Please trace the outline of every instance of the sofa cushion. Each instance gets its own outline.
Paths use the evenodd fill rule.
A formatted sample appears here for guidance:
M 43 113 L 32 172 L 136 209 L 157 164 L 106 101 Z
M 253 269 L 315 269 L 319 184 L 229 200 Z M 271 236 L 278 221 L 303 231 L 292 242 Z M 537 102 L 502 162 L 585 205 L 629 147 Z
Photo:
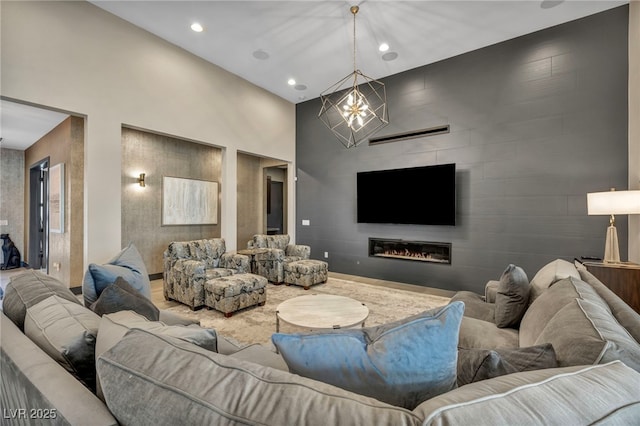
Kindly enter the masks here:
M 142 330 L 131 330 L 119 343 L 101 356 L 96 364 L 108 408 L 121 424 L 138 424 L 142 418 L 148 424 L 222 425 L 239 424 L 283 425 L 325 424 L 358 425 L 384 424 L 393 425 L 420 425 L 420 419 L 409 411 L 380 402 L 374 399 L 348 392 L 333 386 L 278 370 L 204 350 L 188 343 L 166 336 L 158 336 Z M 140 395 L 153 395 L 146 399 Z M 142 350 L 146 356 L 139 356 Z
M 465 316 L 461 322 L 458 348 L 477 349 L 514 348 L 519 347 L 518 338 L 518 330 L 507 328 L 498 328 L 493 321 L 484 321 L 474 318 L 469 318 Z
M 487 350 L 489 349 L 459 349 L 458 356 L 458 363 L 457 382 L 459 387 L 474 382 L 512 373 L 558 367 L 555 352 L 551 344 L 543 344 L 543 345 L 521 348 Z
M 253 344 L 244 347 L 229 355 L 230 356 L 237 359 L 256 363 L 260 365 L 277 369 L 284 371 L 289 371 L 285 362 L 281 355 L 276 353 L 262 345 L 258 344 Z
M 289 244 L 290 240 L 290 236 L 287 234 L 282 234 L 270 235 L 258 234 L 253 236 L 253 243 L 254 247 L 259 248 L 267 248 L 274 249 L 285 250 Z
M 535 345 L 538 337 L 547 324 L 556 314 L 562 308 L 577 298 L 585 299 L 602 306 L 603 308 L 608 309 L 606 304 L 592 287 L 579 279 L 569 277 L 555 282 L 552 287 L 547 290 L 530 305 L 522 319 L 519 331 L 519 345 L 523 347 Z
M 12 277 L 6 288 L 5 294 L 2 301 L 3 305 L 3 311 L 23 332 L 25 316 L 28 308 L 53 295 L 57 296 L 73 303 L 80 304 L 76 296 L 60 281 L 50 276 L 34 270 L 28 270 L 28 271 Z
M 101 355 L 119 342 L 130 329 L 142 329 L 158 335 L 168 335 L 183 340 L 211 351 L 217 351 L 217 335 L 214 329 L 202 328 L 196 325 L 188 326 L 170 326 L 158 321 L 150 321 L 142 315 L 132 311 L 121 311 L 110 314 L 106 314 L 100 319 L 97 339 L 95 347 L 95 358 L 96 362 Z M 99 378 L 96 378 L 96 392 L 99 397 L 103 399 L 102 387 Z
M 503 273 L 500 279 L 496 294 L 494 319 L 497 326 L 501 328 L 511 327 L 512 328 L 517 328 L 528 306 L 530 291 L 530 285 L 526 274 L 523 269 L 510 263 Z
M 129 330 L 134 328 L 146 330 L 155 334 L 163 335 L 167 335 L 184 340 L 208 350 L 213 351 L 217 351 L 217 337 L 215 329 L 203 328 L 196 326 L 170 326 L 158 321 L 150 321 L 142 315 L 132 311 L 122 311 L 109 314 L 107 314 L 102 317 L 99 324 L 99 332 L 96 347 L 96 359 L 104 352 L 116 344 Z
M 96 398 L 94 394 L 63 367 L 34 343 L 7 317 L 0 313 L 0 329 L 2 334 L 0 340 L 0 398 L 3 414 L 0 423 L 7 426 L 30 425 L 50 426 L 57 425 L 85 425 L 89 423 L 93 426 L 116 426 L 117 422 L 103 402 Z M 18 408 L 25 408 L 25 415 L 21 418 L 17 418 Z M 40 419 L 26 417 L 26 413 L 39 414 Z M 54 419 L 44 418 L 47 411 Z M 10 409 L 13 410 L 13 418 L 9 421 Z
M 96 302 L 91 305 L 90 309 L 100 316 L 124 310 L 129 310 L 134 311 L 145 317 L 151 321 L 158 321 L 159 317 L 159 309 L 148 299 L 138 292 L 125 280 L 119 276 L 113 284 L 108 286 L 102 291 Z
M 580 276 L 577 270 L 573 264 L 563 259 L 556 259 L 541 268 L 530 282 L 531 286 L 530 304 L 555 282 L 563 278 L 572 277 L 580 280 Z
M 424 426 L 445 425 L 518 425 L 551 424 L 555 425 L 636 424 L 640 407 L 640 394 L 638 390 L 640 374 L 618 361 L 609 364 L 601 365 L 538 370 L 507 375 L 470 384 L 427 401 L 413 411 L 424 420 Z
M 617 320 L 623 326 L 637 342 L 640 342 L 640 313 L 635 311 L 619 297 L 608 288 L 592 274 L 583 267 L 578 269 L 582 280 L 586 282 L 602 297 Z
M 433 309 L 403 320 L 377 327 L 320 332 L 308 334 L 273 334 L 272 340 L 292 372 L 299 375 L 332 384 L 359 394 L 370 396 L 390 404 L 411 409 L 427 399 L 456 387 L 457 345 L 460 323 L 464 309 L 463 302 L 455 302 L 446 306 Z
M 71 302 L 58 296 L 54 295 L 28 308 L 25 320 L 25 334 L 45 352 L 59 363 L 91 390 L 95 390 L 95 369 L 94 352 L 100 317 L 88 309 L 77 303 Z
M 600 305 L 584 299 L 576 299 L 560 310 L 549 322 L 538 338 L 535 344 L 549 343 L 553 344 L 557 357 L 559 366 L 566 366 L 604 363 L 619 359 L 636 371 L 640 371 L 640 346 L 616 320 L 611 313 Z
M 190 259 L 204 262 L 205 268 L 216 268 L 220 266 L 220 262 L 221 256 L 226 252 L 226 244 L 224 238 L 212 238 L 210 239 L 205 239 L 189 241 L 187 243 L 189 247 Z
M 85 306 L 88 307 L 95 302 L 105 288 L 115 282 L 117 277 L 121 277 L 127 281 L 130 285 L 147 298 L 151 300 L 150 285 L 147 271 L 141 256 L 134 244 L 132 242 L 114 257 L 105 264 L 101 265 L 91 263 L 86 271 L 83 282 L 83 294 Z
M 457 301 L 462 301 L 465 305 L 464 316 L 467 317 L 494 323 L 495 307 L 495 303 L 487 303 L 481 295 L 470 291 L 459 291 L 451 298 L 450 303 Z

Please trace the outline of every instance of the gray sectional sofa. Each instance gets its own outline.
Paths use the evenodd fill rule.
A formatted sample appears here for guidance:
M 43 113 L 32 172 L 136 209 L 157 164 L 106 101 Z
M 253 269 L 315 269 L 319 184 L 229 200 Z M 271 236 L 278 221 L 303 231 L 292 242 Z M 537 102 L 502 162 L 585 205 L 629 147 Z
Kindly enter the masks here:
M 640 373 L 640 315 L 631 308 L 582 266 L 558 259 L 542 267 L 531 280 L 528 300 L 524 300 L 520 318 L 513 327 L 498 327 L 495 314 L 501 305 L 496 301 L 502 296 L 501 289 L 506 290 L 508 286 L 500 287 L 500 281 L 489 281 L 484 296 L 469 292 L 459 292 L 451 300 L 464 302 L 466 307 L 460 330 L 459 348 L 494 350 L 524 348 L 550 343 L 555 353 L 559 367 L 578 365 L 597 364 L 619 360 Z
M 560 362 L 560 367 L 509 374 L 468 384 L 425 401 L 412 410 L 391 405 L 314 380 L 290 373 L 281 358 L 269 349 L 256 345 L 240 348 L 221 336 L 194 325 L 177 328 L 145 319 L 130 311 L 121 311 L 98 318 L 98 332 L 93 335 L 98 383 L 96 394 L 90 390 L 66 367 L 35 343 L 43 331 L 32 328 L 44 307 L 81 313 L 70 317 L 73 322 L 81 314 L 95 321 L 81 306 L 69 308 L 74 301 L 55 295 L 64 291 L 48 282 L 50 294 L 21 298 L 25 317 L 22 327 L 30 328 L 28 337 L 15 320 L 16 309 L 6 310 L 0 317 L 1 391 L 0 395 L 4 416 L 2 424 L 69 424 L 73 425 L 166 424 L 362 425 L 551 424 L 632 424 L 640 418 L 640 373 L 615 357 L 616 351 L 583 364 L 567 366 L 569 361 Z M 602 297 L 613 315 L 631 322 L 638 320 L 608 295 Z M 509 331 L 492 330 L 486 333 L 509 334 L 510 346 L 515 345 L 523 331 L 522 327 Z M 474 319 L 465 316 L 460 329 L 460 342 L 470 339 L 465 322 Z M 470 311 L 491 308 L 486 301 L 478 297 Z M 68 345 L 60 351 L 68 355 L 76 345 Z M 598 304 L 594 295 L 590 293 L 584 300 Z M 87 333 L 82 333 L 81 343 L 91 339 Z M 635 332 L 639 323 L 628 326 Z M 606 348 L 616 345 L 608 342 Z

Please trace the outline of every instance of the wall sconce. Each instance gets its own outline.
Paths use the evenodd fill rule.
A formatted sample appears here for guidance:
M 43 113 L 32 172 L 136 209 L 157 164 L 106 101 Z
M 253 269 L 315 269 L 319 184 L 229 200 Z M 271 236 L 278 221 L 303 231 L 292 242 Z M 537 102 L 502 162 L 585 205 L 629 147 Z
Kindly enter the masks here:
M 140 173 L 138 180 L 140 187 L 145 187 L 145 173 Z

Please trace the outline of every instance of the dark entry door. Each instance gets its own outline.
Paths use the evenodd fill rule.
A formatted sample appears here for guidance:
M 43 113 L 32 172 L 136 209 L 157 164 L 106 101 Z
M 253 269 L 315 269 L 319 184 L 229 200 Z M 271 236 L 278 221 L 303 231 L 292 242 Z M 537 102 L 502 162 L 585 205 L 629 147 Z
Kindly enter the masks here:
M 29 223 L 29 235 L 28 264 L 30 268 L 37 269 L 48 269 L 48 193 L 48 175 L 49 159 L 47 158 L 32 166 L 30 171 Z
M 269 206 L 267 216 L 267 234 L 283 234 L 283 210 L 284 206 L 283 201 L 283 182 L 278 182 L 269 180 L 270 185 L 269 196 Z

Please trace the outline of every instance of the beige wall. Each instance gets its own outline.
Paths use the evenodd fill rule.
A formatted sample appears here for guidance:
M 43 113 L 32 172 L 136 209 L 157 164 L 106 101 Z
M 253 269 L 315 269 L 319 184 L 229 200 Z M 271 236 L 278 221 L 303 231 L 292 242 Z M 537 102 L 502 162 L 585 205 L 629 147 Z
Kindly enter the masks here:
M 635 0 L 630 2 L 629 15 L 629 97 L 629 178 L 629 189 L 640 189 L 640 1 Z M 629 261 L 640 263 L 640 215 L 631 215 L 629 218 L 629 234 L 628 245 Z
M 23 260 L 25 255 L 24 232 L 24 176 L 25 168 L 24 151 L 1 148 L 0 151 L 0 220 L 7 221 L 7 225 L 0 225 L 0 233 L 4 234 L 8 233 L 10 237 L 20 252 Z M 4 261 L 3 257 L 0 250 L 0 260 Z
M 220 210 L 218 210 L 218 225 L 196 225 L 162 226 L 161 214 L 162 204 L 162 181 L 164 176 L 176 177 L 221 182 L 221 149 L 139 130 L 122 128 L 122 239 L 123 245 L 133 242 L 141 253 L 149 274 L 163 273 L 163 252 L 171 241 L 185 241 L 220 236 Z M 138 183 L 138 177 L 144 171 L 146 185 L 143 189 Z
M 262 177 L 261 158 L 239 152 L 238 157 L 238 185 L 237 189 L 238 215 L 237 222 L 238 226 L 237 245 L 238 248 L 245 248 L 248 242 L 255 234 L 262 233 L 263 225 L 262 202 L 263 196 Z
M 121 129 L 123 125 L 211 145 L 222 148 L 221 203 L 221 234 L 231 246 L 237 242 L 237 152 L 241 151 L 295 163 L 295 109 L 294 105 L 250 83 L 100 9 L 87 2 L 75 1 L 10 2 L 2 1 L 1 6 L 1 96 L 87 116 L 85 132 L 85 225 L 84 264 L 106 261 L 122 247 L 122 158 Z M 294 201 L 291 196 L 288 208 L 292 221 Z
M 29 212 L 32 207 L 29 202 L 30 198 L 29 177 L 31 166 L 49 157 L 49 167 L 64 163 L 64 233 L 49 233 L 49 274 L 59 279 L 71 287 L 81 287 L 84 270 L 83 261 L 83 226 L 84 216 L 83 212 L 84 192 L 83 178 L 84 174 L 83 157 L 84 119 L 77 117 L 69 117 L 59 125 L 25 151 L 24 158 L 25 163 L 24 180 L 24 218 L 25 250 L 23 255 L 29 263 L 27 256 L 29 248 Z M 53 266 L 59 263 L 59 269 Z

